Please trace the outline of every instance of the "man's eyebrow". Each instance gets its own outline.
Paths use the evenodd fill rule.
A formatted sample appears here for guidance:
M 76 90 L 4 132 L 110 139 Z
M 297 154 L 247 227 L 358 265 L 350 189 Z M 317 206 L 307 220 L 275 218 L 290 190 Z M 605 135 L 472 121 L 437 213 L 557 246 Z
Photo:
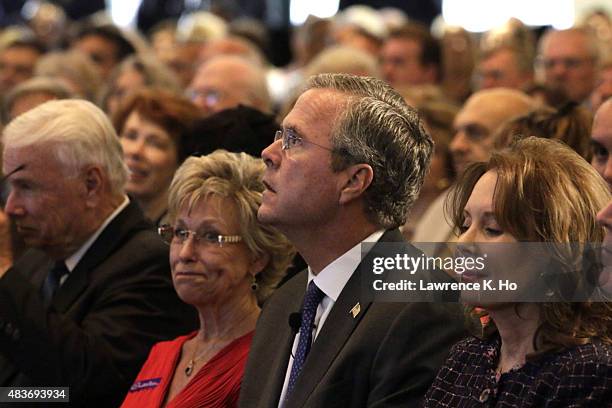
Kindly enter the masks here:
M 0 183 L 4 182 L 5 181 L 11 176 L 16 173 L 25 169 L 26 165 L 25 164 L 21 164 L 11 171 L 9 172 L 5 175 L 0 178 Z
M 281 129 L 284 130 L 289 130 L 295 133 L 300 133 L 295 125 L 290 125 L 284 126 L 286 125 L 281 125 Z

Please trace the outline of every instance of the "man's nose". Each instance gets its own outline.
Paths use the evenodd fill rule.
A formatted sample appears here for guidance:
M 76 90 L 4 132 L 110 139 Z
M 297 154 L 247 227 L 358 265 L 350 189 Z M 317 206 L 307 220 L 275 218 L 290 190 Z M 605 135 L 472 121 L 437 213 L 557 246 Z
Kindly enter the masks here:
M 262 151 L 261 156 L 264 162 L 268 168 L 278 167 L 281 158 L 282 146 L 282 140 L 275 140 L 268 146 Z
M 25 214 L 25 210 L 17 198 L 14 192 L 12 190 L 8 196 L 4 209 L 4 210 L 8 216 L 15 217 L 21 216 Z
M 463 131 L 458 131 L 453 138 L 449 146 L 450 149 L 452 153 L 461 152 L 466 151 L 468 148 L 468 142 L 467 137 Z

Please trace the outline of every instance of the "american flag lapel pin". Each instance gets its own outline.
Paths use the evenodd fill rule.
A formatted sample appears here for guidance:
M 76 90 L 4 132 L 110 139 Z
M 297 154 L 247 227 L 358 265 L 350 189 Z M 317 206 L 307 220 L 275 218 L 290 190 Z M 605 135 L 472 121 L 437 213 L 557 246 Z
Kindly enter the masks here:
M 359 313 L 360 313 L 361 307 L 359 301 L 358 303 L 354 305 L 350 312 L 353 318 L 356 318 Z

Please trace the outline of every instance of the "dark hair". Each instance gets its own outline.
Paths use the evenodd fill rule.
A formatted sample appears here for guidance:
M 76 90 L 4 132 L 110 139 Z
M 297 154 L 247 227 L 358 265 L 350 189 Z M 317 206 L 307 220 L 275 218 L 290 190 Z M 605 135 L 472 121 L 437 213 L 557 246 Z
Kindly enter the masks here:
M 106 25 L 87 25 L 81 28 L 76 37 L 77 41 L 85 37 L 90 36 L 99 36 L 115 44 L 117 52 L 115 56 L 117 61 L 121 61 L 126 57 L 136 52 L 134 45 L 122 34 L 119 28 L 113 25 L 108 24 Z
M 239 105 L 238 107 L 223 110 L 201 120 L 195 125 L 194 134 L 198 137 L 193 139 L 193 145 L 189 150 L 203 154 L 208 154 L 218 149 L 222 149 L 232 152 L 244 152 L 256 157 L 260 156 L 262 151 L 273 141 L 275 131 L 279 129 L 279 125 L 272 116 L 250 107 Z
M 388 39 L 397 38 L 402 38 L 414 40 L 420 44 L 421 48 L 420 62 L 422 66 L 433 66 L 437 68 L 437 81 L 439 79 L 442 66 L 441 47 L 439 41 L 435 38 L 434 38 L 426 27 L 418 23 L 410 23 L 402 26 L 391 31 Z

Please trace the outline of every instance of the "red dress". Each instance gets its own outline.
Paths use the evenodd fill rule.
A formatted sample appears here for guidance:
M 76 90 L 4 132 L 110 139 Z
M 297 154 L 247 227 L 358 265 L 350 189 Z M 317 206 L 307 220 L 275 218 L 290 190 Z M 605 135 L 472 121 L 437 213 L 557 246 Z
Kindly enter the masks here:
M 233 407 L 237 406 L 240 387 L 249 350 L 253 336 L 253 331 L 235 340 L 224 348 L 195 373 L 186 386 L 167 404 L 167 408 L 220 407 Z M 195 336 L 197 331 L 188 335 L 179 337 L 171 341 L 157 343 L 152 349 L 146 361 L 123 402 L 121 408 L 158 408 L 163 404 L 179 360 L 183 344 Z

